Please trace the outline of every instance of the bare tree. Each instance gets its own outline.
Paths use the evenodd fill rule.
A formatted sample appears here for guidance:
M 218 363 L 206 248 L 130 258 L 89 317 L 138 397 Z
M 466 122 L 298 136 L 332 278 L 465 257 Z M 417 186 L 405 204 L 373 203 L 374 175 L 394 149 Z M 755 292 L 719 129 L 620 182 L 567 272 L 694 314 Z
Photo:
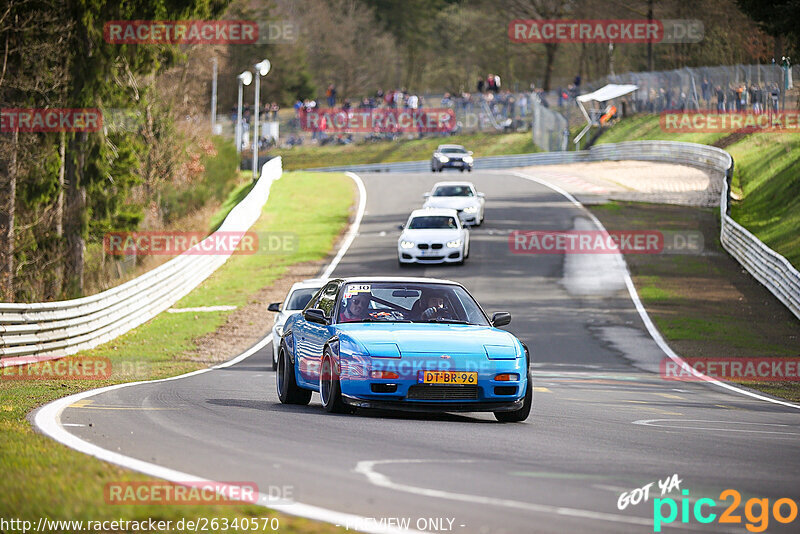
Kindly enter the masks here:
M 575 1 L 565 0 L 511 0 L 511 9 L 516 17 L 539 20 L 563 19 L 573 12 L 575 5 Z M 545 90 L 549 90 L 557 51 L 559 47 L 559 43 L 544 43 L 545 53 L 545 67 L 543 87 Z

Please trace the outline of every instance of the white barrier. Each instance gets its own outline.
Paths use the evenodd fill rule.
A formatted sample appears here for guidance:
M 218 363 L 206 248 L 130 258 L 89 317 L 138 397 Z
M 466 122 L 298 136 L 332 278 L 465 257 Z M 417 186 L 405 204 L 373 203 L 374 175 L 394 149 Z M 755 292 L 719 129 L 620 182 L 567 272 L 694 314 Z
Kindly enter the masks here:
M 132 280 L 104 292 L 74 300 L 40 303 L 0 303 L 0 367 L 4 367 L 71 355 L 104 343 L 140 325 L 167 309 L 197 286 L 228 260 L 231 249 L 210 255 L 184 253 Z M 258 219 L 267 200 L 272 182 L 280 178 L 282 171 L 282 162 L 280 156 L 267 162 L 262 168 L 261 176 L 245 199 L 233 208 L 217 231 L 226 233 L 247 231 Z M 203 249 L 204 243 L 211 243 L 215 236 L 210 236 L 193 248 Z
M 721 195 L 720 212 L 721 228 L 720 239 L 725 250 L 730 254 L 800 319 L 800 272 L 785 258 L 768 247 L 729 216 L 729 182 L 733 172 L 733 159 L 725 150 L 701 144 L 667 141 L 633 141 L 614 144 L 596 145 L 588 150 L 568 152 L 552 152 L 476 158 L 474 162 L 474 170 L 599 161 L 642 160 L 687 165 L 700 168 L 710 173 L 712 181 L 721 180 Z M 393 172 L 430 172 L 430 161 L 371 164 L 307 169 L 315 171 Z

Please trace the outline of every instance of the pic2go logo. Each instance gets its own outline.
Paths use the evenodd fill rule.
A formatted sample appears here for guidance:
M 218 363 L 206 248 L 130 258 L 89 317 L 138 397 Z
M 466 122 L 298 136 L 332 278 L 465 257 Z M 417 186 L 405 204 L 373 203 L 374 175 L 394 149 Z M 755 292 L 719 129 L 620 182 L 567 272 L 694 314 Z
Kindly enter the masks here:
M 795 520 L 798 514 L 797 504 L 791 499 L 783 498 L 775 500 L 770 509 L 770 500 L 766 498 L 751 498 L 745 504 L 744 512 L 747 520 L 746 529 L 750 532 L 763 532 L 768 528 L 770 515 L 779 523 L 788 524 Z M 699 498 L 692 507 L 688 498 L 682 498 L 680 507 L 681 517 L 681 523 L 688 524 L 691 520 L 690 511 L 697 522 L 705 524 L 713 522 L 717 517 L 715 513 L 704 511 L 704 507 L 713 508 L 718 504 L 711 498 Z M 654 498 L 653 505 L 653 518 L 654 532 L 661 532 L 662 525 L 671 524 L 677 519 L 679 508 L 674 498 Z M 719 517 L 718 522 L 728 524 L 742 524 L 742 516 L 734 514 L 741 502 L 741 495 L 737 490 L 727 489 L 720 493 L 719 499 L 726 502 L 729 497 L 733 501 Z M 690 490 L 682 490 L 683 497 L 688 497 Z M 664 515 L 666 506 L 669 515 Z M 757 514 L 755 508 L 759 508 Z

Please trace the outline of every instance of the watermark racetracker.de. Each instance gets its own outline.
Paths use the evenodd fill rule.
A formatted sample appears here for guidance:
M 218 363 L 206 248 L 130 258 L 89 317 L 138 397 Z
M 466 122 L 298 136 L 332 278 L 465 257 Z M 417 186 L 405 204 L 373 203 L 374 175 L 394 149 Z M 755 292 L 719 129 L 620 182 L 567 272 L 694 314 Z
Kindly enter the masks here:
M 705 380 L 704 376 L 720 380 L 741 380 L 758 382 L 765 381 L 800 381 L 800 358 L 785 357 L 769 358 L 736 358 L 732 357 L 712 358 L 693 358 L 685 357 L 682 364 L 665 357 L 660 363 L 660 375 L 664 380 L 683 381 L 696 381 Z
M 1 108 L 0 113 L 0 132 L 19 132 L 23 133 L 40 132 L 96 132 L 103 128 L 103 116 L 100 110 L 96 108 Z
M 298 235 L 291 232 L 254 232 L 218 231 L 208 235 L 201 232 L 166 231 L 146 231 L 142 232 L 110 232 L 104 235 L 103 246 L 105 253 L 114 256 L 174 256 L 182 254 L 191 255 L 224 255 L 289 254 L 295 252 L 298 246 Z
M 700 254 L 704 246 L 703 233 L 696 231 L 623 230 L 567 230 L 563 231 L 515 230 L 509 234 L 508 243 L 510 252 L 514 254 L 613 254 L 617 253 L 632 254 Z
M 665 111 L 660 114 L 659 123 L 661 130 L 668 133 L 732 133 L 736 132 L 747 133 L 800 133 L 800 111 L 794 110 L 779 112 L 775 111 L 759 112 L 748 111 L 724 113 L 714 110 L 694 110 L 690 111 Z
M 112 361 L 106 357 L 86 357 L 72 357 L 55 360 L 34 361 L 20 365 L 0 368 L 0 378 L 7 380 L 109 380 L 112 375 Z
M 457 128 L 455 110 L 448 108 L 387 108 L 365 109 L 313 108 L 303 109 L 299 112 L 300 127 L 305 131 L 335 133 L 448 133 Z
M 672 19 L 668 20 L 628 19 L 515 19 L 510 22 L 508 28 L 509 39 L 516 43 L 616 43 L 620 44 L 643 43 L 698 43 L 704 39 L 704 26 L 701 20 L 693 19 Z
M 299 29 L 296 23 L 286 20 L 255 21 L 251 20 L 116 20 L 105 22 L 103 29 L 104 40 L 111 44 L 285 44 L 295 42 L 299 35 Z

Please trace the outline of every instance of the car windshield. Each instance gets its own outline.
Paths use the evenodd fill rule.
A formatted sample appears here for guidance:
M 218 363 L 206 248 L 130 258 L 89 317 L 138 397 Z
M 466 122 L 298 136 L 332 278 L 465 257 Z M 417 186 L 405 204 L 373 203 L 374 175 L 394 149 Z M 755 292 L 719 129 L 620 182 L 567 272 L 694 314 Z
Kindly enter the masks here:
M 338 323 L 357 322 L 399 322 L 465 324 L 489 326 L 488 320 L 476 302 L 464 288 L 455 285 L 427 283 L 381 282 L 379 283 L 357 283 L 347 284 L 343 291 L 338 313 Z
M 441 153 L 448 154 L 467 154 L 466 150 L 462 148 L 450 147 L 446 147 L 439 150 Z
M 440 186 L 435 189 L 433 193 L 433 197 L 470 197 L 474 196 L 470 187 L 462 185 L 449 185 L 447 186 Z
M 412 218 L 408 225 L 408 229 L 457 229 L 458 227 L 454 217 L 450 216 L 419 216 Z
M 320 288 L 314 287 L 309 287 L 307 288 L 299 288 L 292 292 L 289 296 L 284 310 L 303 310 L 313 296 Z

